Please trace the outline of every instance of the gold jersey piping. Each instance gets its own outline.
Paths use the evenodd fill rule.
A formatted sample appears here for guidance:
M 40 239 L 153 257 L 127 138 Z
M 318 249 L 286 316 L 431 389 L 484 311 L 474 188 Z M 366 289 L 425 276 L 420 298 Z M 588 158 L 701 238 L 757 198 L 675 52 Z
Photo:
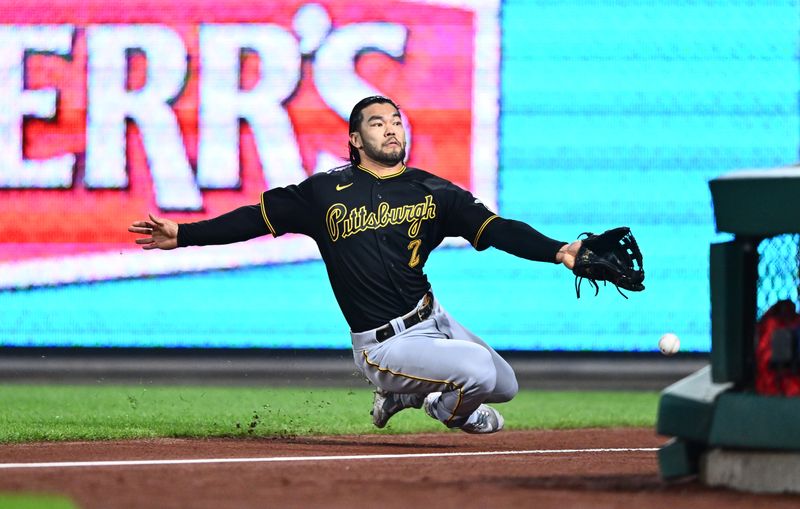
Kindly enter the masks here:
M 458 391 L 458 401 L 451 415 L 443 424 L 448 425 L 456 415 L 462 401 L 463 394 L 462 387 L 451 381 L 428 379 L 394 371 L 388 368 L 384 368 L 370 360 L 366 351 L 362 351 L 366 364 L 375 368 L 379 371 L 388 373 L 395 376 L 398 376 L 429 383 L 441 385 L 447 385 Z
M 264 199 L 264 193 L 262 193 L 260 197 L 260 206 L 263 218 L 269 230 L 273 236 L 277 236 L 276 232 L 268 218 L 267 212 L 266 211 L 266 207 Z
M 493 215 L 486 219 L 479 229 L 473 242 L 473 247 L 477 248 L 479 240 L 484 230 L 489 223 L 500 216 L 496 215 Z
M 401 165 L 401 169 L 397 172 L 389 175 L 381 176 L 376 173 L 368 168 L 358 163 L 357 167 L 362 170 L 370 174 L 379 179 L 386 179 L 391 178 L 397 176 L 401 174 L 405 171 L 406 167 L 405 164 Z

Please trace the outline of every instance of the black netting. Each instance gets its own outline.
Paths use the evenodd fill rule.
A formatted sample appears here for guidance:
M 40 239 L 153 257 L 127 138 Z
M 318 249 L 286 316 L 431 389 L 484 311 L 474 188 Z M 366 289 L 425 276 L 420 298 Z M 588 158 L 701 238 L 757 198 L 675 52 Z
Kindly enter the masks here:
M 797 306 L 798 300 L 798 285 L 800 285 L 798 246 L 800 242 L 800 234 L 787 234 L 765 239 L 758 246 L 759 259 L 758 270 L 757 303 L 757 314 L 759 319 L 768 308 L 778 301 L 787 299 L 793 301 Z

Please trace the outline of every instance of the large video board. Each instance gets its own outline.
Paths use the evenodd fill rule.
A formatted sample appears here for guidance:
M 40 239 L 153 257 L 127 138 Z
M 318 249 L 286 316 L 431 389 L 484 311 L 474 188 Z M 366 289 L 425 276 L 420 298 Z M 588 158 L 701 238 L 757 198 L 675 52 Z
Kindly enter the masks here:
M 347 348 L 350 341 L 313 242 L 302 236 L 266 237 L 235 245 L 147 253 L 137 249 L 125 227 L 150 212 L 179 221 L 198 221 L 259 200 L 261 190 L 289 184 L 344 163 L 348 112 L 357 99 L 380 92 L 400 103 L 410 135 L 409 165 L 432 171 L 468 189 L 502 215 L 527 221 L 550 236 L 569 241 L 581 232 L 628 224 L 642 241 L 648 290 L 625 301 L 610 287 L 597 298 L 575 299 L 570 274 L 557 267 L 527 262 L 496 251 L 477 253 L 456 243 L 433 254 L 427 266 L 437 294 L 458 317 L 497 348 L 544 350 L 653 350 L 658 336 L 669 330 L 680 333 L 688 350 L 708 350 L 707 248 L 715 238 L 706 180 L 731 168 L 785 165 L 797 158 L 797 6 L 792 2 L 761 6 L 730 2 L 707 5 L 655 2 L 574 2 L 397 1 L 385 3 L 341 1 L 244 2 L 188 0 L 168 4 L 138 0 L 109 5 L 98 0 L 0 2 L 0 344 L 11 346 L 114 346 Z

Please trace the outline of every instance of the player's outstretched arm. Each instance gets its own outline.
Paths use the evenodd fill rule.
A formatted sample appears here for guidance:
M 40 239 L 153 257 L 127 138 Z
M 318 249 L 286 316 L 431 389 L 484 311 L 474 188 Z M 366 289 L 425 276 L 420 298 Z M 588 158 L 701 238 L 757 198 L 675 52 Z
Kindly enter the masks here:
M 156 217 L 149 213 L 149 220 L 133 222 L 128 231 L 132 233 L 148 235 L 147 237 L 141 238 L 137 238 L 135 242 L 140 245 L 146 250 L 158 249 L 167 250 L 178 248 L 178 224 L 168 219 Z
M 157 218 L 151 214 L 148 221 L 136 221 L 127 230 L 133 233 L 149 235 L 149 237 L 137 239 L 136 243 L 142 245 L 143 249 L 161 249 L 166 250 L 178 247 L 228 244 L 247 240 L 270 233 L 261 211 L 260 204 L 241 207 L 217 217 L 192 223 L 179 223 L 163 218 Z
M 479 250 L 491 246 L 516 256 L 534 261 L 548 262 L 562 264 L 567 268 L 571 270 L 574 266 L 578 251 L 582 245 L 582 241 L 578 240 L 569 243 L 547 237 L 524 222 L 498 217 L 488 223 L 477 247 Z

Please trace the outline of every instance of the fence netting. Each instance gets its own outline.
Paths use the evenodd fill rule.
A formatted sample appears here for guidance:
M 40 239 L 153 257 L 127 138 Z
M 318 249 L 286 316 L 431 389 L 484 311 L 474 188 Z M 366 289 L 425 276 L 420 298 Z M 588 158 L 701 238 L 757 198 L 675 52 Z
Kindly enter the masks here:
M 791 300 L 797 308 L 798 300 L 798 287 L 800 283 L 800 262 L 798 246 L 800 242 L 800 234 L 786 234 L 764 239 L 758 246 L 759 259 L 758 270 L 757 299 L 757 314 L 759 318 L 774 304 L 780 300 Z

